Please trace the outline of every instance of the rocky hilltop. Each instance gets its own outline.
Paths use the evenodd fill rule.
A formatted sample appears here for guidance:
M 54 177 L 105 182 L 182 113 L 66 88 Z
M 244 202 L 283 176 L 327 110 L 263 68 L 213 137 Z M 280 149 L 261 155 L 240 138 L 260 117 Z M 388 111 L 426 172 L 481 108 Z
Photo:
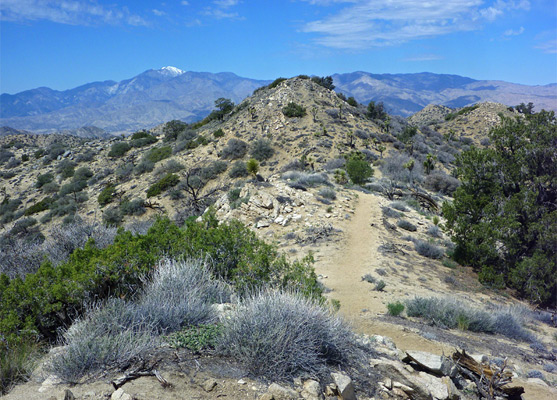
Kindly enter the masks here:
M 352 102 L 305 77 L 274 81 L 232 108 L 226 108 L 193 125 L 174 120 L 126 137 L 88 140 L 65 136 L 10 135 L 0 138 L 1 189 L 0 271 L 13 278 L 35 271 L 46 257 L 53 265 L 63 265 L 69 254 L 63 244 L 81 247 L 91 236 L 99 246 L 111 246 L 116 225 L 142 236 L 157 217 L 166 216 L 180 226 L 214 216 L 223 226 L 236 219 L 292 261 L 311 255 L 316 278 L 329 308 L 338 310 L 333 327 L 355 339 L 345 352 L 356 351 L 357 364 L 338 364 L 291 379 L 276 379 L 251 372 L 244 362 L 212 349 L 189 345 L 176 346 L 168 338 L 138 360 L 110 368 L 70 386 L 48 371 L 48 360 L 68 350 L 54 345 L 30 375 L 30 381 L 13 388 L 5 399 L 171 399 L 175 398 L 294 399 L 478 399 L 493 387 L 497 394 L 520 399 L 520 388 L 502 392 L 500 386 L 525 388 L 524 399 L 548 399 L 556 396 L 557 373 L 554 328 L 548 312 L 532 310 L 509 290 L 494 291 L 479 284 L 476 273 L 446 256 L 454 248 L 444 231 L 440 205 L 449 200 L 460 182 L 450 175 L 456 154 L 476 143 L 482 147 L 487 130 L 501 121 L 498 115 L 519 116 L 502 104 L 486 103 L 457 110 L 432 105 L 407 120 L 393 115 L 369 119 L 366 106 Z M 462 314 L 455 324 L 413 315 L 409 308 L 417 299 Z M 233 297 L 212 306 L 222 324 L 243 311 Z M 373 174 L 357 184 L 349 182 L 351 156 L 373 168 Z M 485 331 L 470 329 L 470 318 L 480 317 L 491 327 Z M 493 375 L 511 385 L 489 384 L 484 377 Z M 428 156 L 436 156 L 430 171 L 424 169 Z

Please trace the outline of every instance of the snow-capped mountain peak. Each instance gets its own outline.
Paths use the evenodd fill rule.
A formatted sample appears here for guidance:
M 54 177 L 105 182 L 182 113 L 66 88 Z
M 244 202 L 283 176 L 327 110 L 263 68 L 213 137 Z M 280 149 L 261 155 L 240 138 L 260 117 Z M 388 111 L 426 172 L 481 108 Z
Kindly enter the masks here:
M 159 71 L 164 74 L 170 76 L 174 76 L 172 77 L 178 76 L 185 73 L 186 72 L 178 68 L 171 66 L 167 66 L 162 68 Z

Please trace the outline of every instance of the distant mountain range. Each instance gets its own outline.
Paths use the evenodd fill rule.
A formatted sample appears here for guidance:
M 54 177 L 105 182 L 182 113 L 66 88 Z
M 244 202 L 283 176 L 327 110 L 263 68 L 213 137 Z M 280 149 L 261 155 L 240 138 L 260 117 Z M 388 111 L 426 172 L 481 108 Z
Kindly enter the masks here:
M 29 90 L 12 95 L 3 93 L 0 97 L 0 126 L 43 133 L 77 130 L 82 136 L 127 133 L 140 129 L 148 128 L 173 119 L 178 119 L 189 122 L 201 119 L 213 109 L 215 100 L 220 97 L 228 98 L 238 103 L 258 88 L 271 82 L 240 77 L 232 73 L 220 73 L 186 72 L 174 67 L 166 67 L 156 70 L 149 70 L 132 78 L 118 82 L 113 81 L 95 82 L 64 91 L 58 91 L 45 87 Z M 371 100 L 383 102 L 390 113 L 407 117 L 430 104 L 440 104 L 452 107 L 461 107 L 479 102 L 490 101 L 511 105 L 533 102 L 538 110 L 542 108 L 557 110 L 557 84 L 541 86 L 529 86 L 497 81 L 480 81 L 460 76 L 428 73 L 406 74 L 373 74 L 365 72 L 332 75 L 336 89 L 366 105 Z

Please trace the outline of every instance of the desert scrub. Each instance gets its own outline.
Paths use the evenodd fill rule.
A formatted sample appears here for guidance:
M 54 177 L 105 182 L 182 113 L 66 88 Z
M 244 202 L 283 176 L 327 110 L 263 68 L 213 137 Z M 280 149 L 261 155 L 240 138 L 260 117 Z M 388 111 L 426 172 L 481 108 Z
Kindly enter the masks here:
M 169 146 L 165 146 L 161 147 L 156 147 L 152 149 L 145 155 L 144 160 L 153 163 L 153 164 L 158 162 L 171 156 L 172 154 L 172 148 Z
M 117 158 L 119 158 L 125 155 L 131 148 L 131 146 L 126 142 L 117 142 L 112 145 L 110 150 L 108 154 L 108 157 Z
M 318 191 L 318 195 L 326 199 L 331 200 L 336 200 L 336 193 L 334 189 L 333 188 L 325 187 L 326 188 L 322 188 Z
M 221 324 L 203 324 L 196 326 L 189 326 L 178 332 L 173 333 L 166 338 L 166 340 L 171 347 L 178 348 L 183 347 L 195 352 L 199 352 L 203 350 L 211 349 L 215 349 L 218 339 L 222 333 L 223 329 Z
M 266 139 L 257 139 L 253 144 L 251 150 L 251 157 L 261 162 L 266 160 L 272 157 L 274 153 L 274 150 L 272 146 L 270 141 Z
M 101 192 L 98 196 L 97 200 L 100 206 L 102 207 L 110 203 L 113 199 L 116 193 L 116 187 L 113 185 L 107 185 Z
M 417 240 L 413 242 L 417 253 L 423 256 L 434 259 L 438 259 L 442 258 L 445 253 L 443 249 L 437 246 L 426 241 L 421 240 Z
M 236 178 L 245 177 L 249 175 L 245 162 L 238 160 L 232 164 L 232 166 L 228 174 L 230 178 Z
M 133 359 L 156 347 L 159 342 L 152 326 L 146 321 L 138 321 L 133 304 L 128 303 L 120 299 L 111 299 L 105 304 L 97 306 L 89 310 L 83 318 L 77 321 L 64 332 L 63 337 L 64 350 L 55 356 L 47 366 L 47 370 L 51 371 L 67 383 L 78 383 L 85 377 L 92 378 L 104 371 L 120 367 L 127 364 Z
M 397 221 L 397 226 L 408 231 L 413 232 L 417 231 L 417 227 L 409 221 L 400 219 L 402 220 L 400 220 Z
M 399 301 L 398 301 L 394 303 L 388 303 L 387 306 L 388 314 L 392 316 L 398 316 L 403 312 L 405 307 L 404 304 Z
M 242 158 L 246 155 L 248 148 L 247 143 L 241 140 L 237 139 L 230 139 L 227 144 L 223 149 L 220 155 L 221 158 L 225 159 L 229 159 L 233 160 Z
M 174 174 L 167 174 L 167 175 L 154 184 L 150 186 L 147 192 L 147 198 L 153 197 L 158 195 L 169 188 L 175 186 L 179 183 L 179 177 Z
M 275 380 L 287 380 L 303 372 L 313 375 L 322 374 L 329 365 L 347 365 L 355 351 L 354 346 L 354 336 L 345 322 L 326 308 L 308 299 L 296 294 L 280 292 L 266 291 L 246 298 L 239 304 L 239 311 L 223 322 L 223 333 L 219 340 L 218 348 L 220 352 L 235 359 L 251 374 Z
M 454 329 L 469 330 L 475 332 L 497 333 L 512 339 L 520 340 L 528 342 L 535 342 L 535 336 L 524 328 L 525 318 L 517 310 L 510 307 L 502 307 L 491 309 L 487 311 L 479 309 L 468 303 L 451 298 L 434 298 L 417 297 L 406 301 L 407 315 L 410 317 L 417 317 L 422 318 L 438 326 L 445 328 Z
M 51 197 L 47 197 L 45 198 L 26 209 L 24 214 L 25 216 L 29 216 L 46 210 L 50 208 L 50 206 L 54 201 Z
M 306 115 L 306 110 L 304 107 L 293 102 L 289 102 L 287 106 L 282 109 L 283 114 L 287 117 L 289 118 L 298 117 L 302 117 Z

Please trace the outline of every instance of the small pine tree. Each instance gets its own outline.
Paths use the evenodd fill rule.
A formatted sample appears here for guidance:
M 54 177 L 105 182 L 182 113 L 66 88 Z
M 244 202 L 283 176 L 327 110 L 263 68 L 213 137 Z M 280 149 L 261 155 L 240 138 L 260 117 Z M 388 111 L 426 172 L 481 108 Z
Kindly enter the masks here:
M 259 163 L 256 159 L 252 158 L 246 162 L 246 165 L 247 171 L 255 177 L 259 171 Z

